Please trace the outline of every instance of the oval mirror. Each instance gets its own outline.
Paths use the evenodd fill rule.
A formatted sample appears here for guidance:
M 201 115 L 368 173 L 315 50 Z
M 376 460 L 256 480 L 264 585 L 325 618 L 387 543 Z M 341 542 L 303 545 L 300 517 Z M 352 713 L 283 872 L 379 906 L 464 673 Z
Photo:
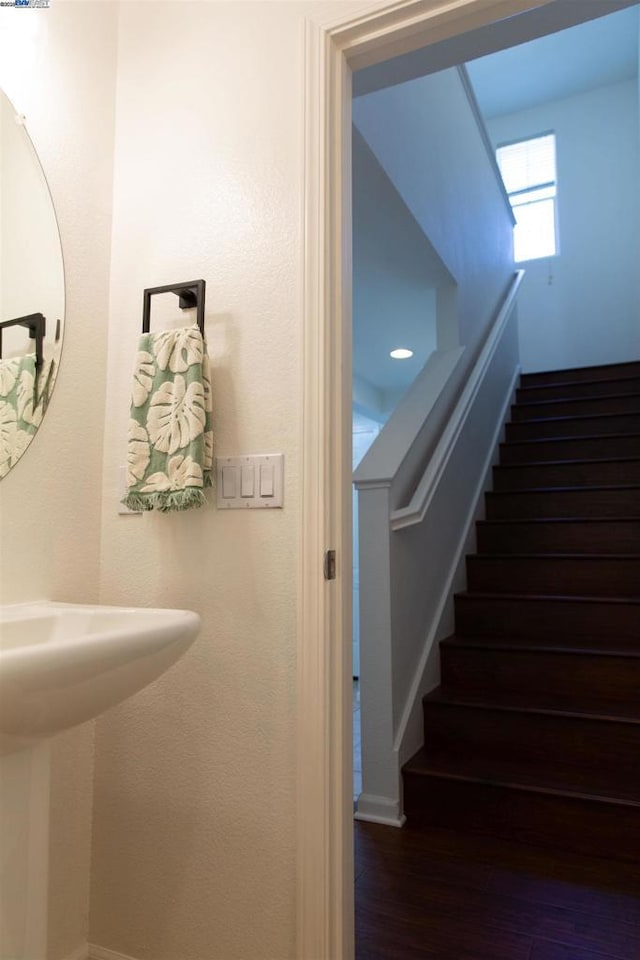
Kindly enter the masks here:
M 61 350 L 65 299 L 63 262 L 59 231 L 51 197 L 41 165 L 23 122 L 4 93 L 0 89 L 0 478 L 4 477 L 24 453 L 36 434 L 47 408 L 57 374 Z

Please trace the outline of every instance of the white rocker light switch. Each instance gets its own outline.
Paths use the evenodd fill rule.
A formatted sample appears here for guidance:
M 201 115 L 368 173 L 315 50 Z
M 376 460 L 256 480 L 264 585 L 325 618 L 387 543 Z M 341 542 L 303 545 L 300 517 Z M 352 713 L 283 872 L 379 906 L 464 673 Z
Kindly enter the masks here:
M 222 467 L 222 481 L 221 485 L 222 489 L 222 497 L 226 500 L 236 498 L 237 482 L 237 475 L 238 471 L 235 466 L 227 465 Z
M 255 478 L 253 465 L 243 465 L 241 468 L 241 497 L 246 498 L 253 497 L 255 488 Z
M 216 457 L 217 504 L 220 509 L 277 508 L 283 506 L 284 454 L 249 455 L 236 457 Z
M 260 465 L 260 496 L 271 498 L 274 496 L 274 467 L 273 463 L 264 463 Z

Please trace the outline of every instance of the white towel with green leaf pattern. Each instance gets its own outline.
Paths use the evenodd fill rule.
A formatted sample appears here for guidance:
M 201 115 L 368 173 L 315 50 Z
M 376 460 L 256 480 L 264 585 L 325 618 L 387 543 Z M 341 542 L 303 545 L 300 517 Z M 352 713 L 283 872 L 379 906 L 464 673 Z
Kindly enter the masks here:
M 48 404 L 54 375 L 54 360 L 47 361 L 37 370 L 35 353 L 15 358 L 0 359 L 0 478 L 4 477 L 21 456 L 39 427 Z
M 206 502 L 204 488 L 211 485 L 213 450 L 211 385 L 206 345 L 197 325 L 184 328 L 141 336 L 135 366 L 131 401 L 128 442 L 127 494 L 121 503 L 133 510 L 159 510 L 163 512 L 201 506 Z

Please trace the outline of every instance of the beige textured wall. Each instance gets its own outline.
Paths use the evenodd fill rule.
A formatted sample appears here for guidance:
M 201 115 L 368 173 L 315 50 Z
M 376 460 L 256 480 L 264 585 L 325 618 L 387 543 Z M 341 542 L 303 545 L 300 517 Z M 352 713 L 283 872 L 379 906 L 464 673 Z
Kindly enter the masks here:
M 0 592 L 2 603 L 47 597 L 71 601 L 94 601 L 98 594 L 100 507 L 111 212 L 116 21 L 117 7 L 110 3 L 79 4 L 56 1 L 49 10 L 0 9 L 0 85 L 27 120 L 27 125 L 48 177 L 59 219 L 66 270 L 67 318 L 61 369 L 54 397 L 41 430 L 22 459 L 0 485 Z M 89 726 L 54 740 L 51 801 L 50 957 L 55 960 L 66 956 L 86 939 L 88 923 L 88 878 L 92 791 L 93 729 Z
M 153 685 L 97 722 L 90 935 L 93 943 L 142 960 L 283 960 L 295 954 L 295 647 L 300 485 L 301 307 L 304 16 L 349 10 L 349 3 L 126 2 L 120 13 L 111 301 L 103 514 L 101 598 L 103 602 L 190 606 L 203 616 L 202 634 L 183 660 Z M 117 516 L 117 467 L 124 462 L 131 372 L 140 327 L 142 288 L 201 277 L 207 281 L 207 331 L 213 364 L 215 453 L 285 452 L 285 505 L 282 511 L 216 511 L 215 505 L 178 515 Z

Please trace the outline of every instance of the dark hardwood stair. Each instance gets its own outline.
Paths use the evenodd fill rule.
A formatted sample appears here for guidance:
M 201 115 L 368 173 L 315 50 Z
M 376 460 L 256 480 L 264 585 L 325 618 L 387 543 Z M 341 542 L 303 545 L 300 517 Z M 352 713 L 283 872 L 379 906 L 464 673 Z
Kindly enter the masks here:
M 459 753 L 454 756 L 436 751 L 423 749 L 406 766 L 417 775 L 424 775 L 425 766 L 432 763 L 431 773 L 458 779 L 466 779 L 513 786 L 523 790 L 551 794 L 569 794 L 574 798 L 583 797 L 603 801 L 612 801 L 616 806 L 630 805 L 640 810 L 640 802 L 637 798 L 637 784 L 630 777 L 612 775 L 609 769 L 585 771 L 582 777 L 564 764 L 558 765 L 544 757 L 537 763 L 523 765 L 518 758 L 498 758 L 488 761 L 483 757 Z
M 541 555 L 567 552 L 573 554 L 597 552 L 601 556 L 611 554 L 640 554 L 640 519 L 613 518 L 609 519 L 595 518 L 536 518 L 489 521 L 480 521 L 476 524 L 478 551 L 484 554 L 518 554 L 523 552 Z
M 586 367 L 528 373 L 522 374 L 520 380 L 521 386 L 531 386 L 545 384 L 571 384 L 604 379 L 626 379 L 640 376 L 640 361 L 627 361 L 625 362 L 601 365 L 593 367 Z
M 613 434 L 640 434 L 640 413 L 623 414 L 603 414 L 590 416 L 548 417 L 511 422 L 505 425 L 505 439 L 508 443 L 539 439 L 589 437 Z
M 531 384 L 519 387 L 516 391 L 516 402 L 523 403 L 557 399 L 565 399 L 592 398 L 598 396 L 616 396 L 640 393 L 640 376 L 624 378 L 604 378 L 597 380 L 567 383 L 545 384 Z
M 640 518 L 640 484 L 627 484 L 619 486 L 593 486 L 494 491 L 487 493 L 485 498 L 486 518 L 490 520 L 511 519 L 534 519 L 569 518 L 600 519 L 625 517 Z
M 634 705 L 640 689 L 640 651 L 622 642 L 607 644 L 606 648 L 592 640 L 579 645 L 569 645 L 554 637 L 546 637 L 529 644 L 502 638 L 461 638 L 454 636 L 440 643 L 442 683 L 443 691 L 487 696 L 492 693 L 526 695 L 534 691 L 564 702 L 595 697 L 598 701 L 618 701 Z
M 545 461 L 582 460 L 606 460 L 622 458 L 640 458 L 640 434 L 609 434 L 570 438 L 565 437 L 553 438 L 540 438 L 517 442 L 511 441 L 500 445 L 500 460 L 502 464 L 517 464 Z
M 594 555 L 585 554 L 503 555 L 489 555 L 478 554 L 467 556 L 467 583 L 470 591 L 528 594 L 543 596 L 557 595 L 566 596 L 587 596 L 640 597 L 640 556 Z
M 404 767 L 405 813 L 411 823 L 455 828 L 546 847 L 568 849 L 575 853 L 637 861 L 640 848 L 640 802 L 635 797 L 617 796 L 606 781 L 583 785 L 580 789 L 560 770 L 549 765 L 528 766 L 518 762 L 497 761 L 492 764 L 467 757 L 455 758 L 432 755 L 422 750 Z
M 590 416 L 606 414 L 627 414 L 640 412 L 640 393 L 630 395 L 620 396 L 613 395 L 585 398 L 550 400 L 516 404 L 511 407 L 512 420 L 517 421 L 546 418 Z
M 512 464 L 501 464 L 493 468 L 493 482 L 495 491 L 521 489 L 543 489 L 580 486 L 612 486 L 640 484 L 640 458 L 618 458 L 611 460 L 564 460 L 552 462 L 535 462 Z
M 493 490 L 485 495 L 486 518 L 477 523 L 477 553 L 467 556 L 467 589 L 454 597 L 455 633 L 440 643 L 441 685 L 423 700 L 425 746 L 403 768 L 405 812 L 410 822 L 464 830 L 623 860 L 640 860 L 640 362 L 522 375 L 494 474 Z
M 604 642 L 610 639 L 628 642 L 632 647 L 640 649 L 640 599 L 623 598 L 511 595 L 500 593 L 476 593 L 467 591 L 457 594 L 454 600 L 456 623 L 456 634 L 462 636 L 505 636 L 510 638 L 531 640 L 542 634 L 559 635 L 565 642 L 574 643 L 594 638 Z
M 507 759 L 527 766 L 544 763 L 564 768 L 566 779 L 579 787 L 585 778 L 591 780 L 594 771 L 608 771 L 607 782 L 614 781 L 629 791 L 640 776 L 640 718 L 632 702 L 558 698 L 539 691 L 530 691 L 524 694 L 490 692 L 483 694 L 457 691 L 452 693 L 439 689 L 424 699 L 425 746 L 440 755 L 483 757 L 489 762 Z

